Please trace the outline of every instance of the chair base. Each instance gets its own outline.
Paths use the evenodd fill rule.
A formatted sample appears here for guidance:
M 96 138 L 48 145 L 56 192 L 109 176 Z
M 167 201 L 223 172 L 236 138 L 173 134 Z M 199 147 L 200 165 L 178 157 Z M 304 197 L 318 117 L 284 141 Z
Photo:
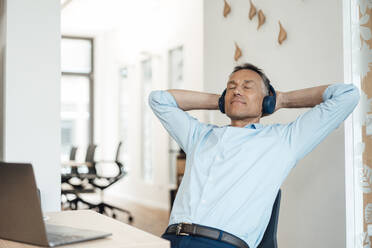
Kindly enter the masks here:
M 100 214 L 104 214 L 108 216 L 116 219 L 117 215 L 114 211 L 118 211 L 126 213 L 128 216 L 128 223 L 132 223 L 134 219 L 133 216 L 130 211 L 125 209 L 119 208 L 107 203 L 103 202 L 103 201 L 97 204 L 92 203 L 85 200 L 76 194 L 75 195 L 74 193 L 75 197 L 73 200 L 66 200 L 69 204 L 69 208 L 72 210 L 77 210 L 78 208 L 78 203 L 80 202 L 88 206 L 88 208 L 94 210 Z M 110 210 L 109 212 L 106 210 Z

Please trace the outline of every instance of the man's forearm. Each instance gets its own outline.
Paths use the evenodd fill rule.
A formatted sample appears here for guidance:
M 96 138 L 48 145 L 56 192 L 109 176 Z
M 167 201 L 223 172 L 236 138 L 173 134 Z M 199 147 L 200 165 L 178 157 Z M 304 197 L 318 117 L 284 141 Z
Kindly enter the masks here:
M 168 89 L 167 91 L 171 93 L 174 97 L 179 107 L 180 108 L 185 111 L 199 109 L 208 109 L 213 110 L 218 109 L 218 100 L 220 96 L 220 95 L 216 94 L 200 92 L 188 90 L 172 89 Z
M 330 84 L 326 85 L 319 86 L 303 89 L 287 92 L 281 92 L 280 102 L 278 104 L 280 105 L 279 108 L 301 108 L 314 107 L 314 106 L 323 102 L 323 98 L 322 97 L 325 90 Z

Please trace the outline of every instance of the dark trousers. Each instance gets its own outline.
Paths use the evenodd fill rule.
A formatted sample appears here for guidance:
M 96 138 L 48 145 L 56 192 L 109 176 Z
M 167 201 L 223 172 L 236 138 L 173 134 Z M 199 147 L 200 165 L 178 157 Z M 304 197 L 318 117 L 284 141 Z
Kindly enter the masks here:
M 227 243 L 220 240 L 215 240 L 208 238 L 197 236 L 189 235 L 191 236 L 186 236 L 171 234 L 166 234 L 164 233 L 161 237 L 170 241 L 171 243 L 171 248 L 238 248 L 235 246 Z

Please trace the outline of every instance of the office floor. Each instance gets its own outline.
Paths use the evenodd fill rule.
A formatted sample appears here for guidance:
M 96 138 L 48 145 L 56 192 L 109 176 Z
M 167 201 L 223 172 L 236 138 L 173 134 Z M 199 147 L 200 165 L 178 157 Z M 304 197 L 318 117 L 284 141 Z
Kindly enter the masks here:
M 134 221 L 132 222 L 132 226 L 153 234 L 160 237 L 164 232 L 168 224 L 169 216 L 169 212 L 165 210 L 146 206 L 130 201 L 116 198 L 112 197 L 105 197 L 105 202 L 109 203 L 117 207 L 126 209 L 130 211 L 134 217 Z M 83 199 L 90 201 L 95 202 L 99 196 L 91 194 L 83 195 Z M 127 216 L 126 214 L 118 214 L 117 220 L 128 223 Z

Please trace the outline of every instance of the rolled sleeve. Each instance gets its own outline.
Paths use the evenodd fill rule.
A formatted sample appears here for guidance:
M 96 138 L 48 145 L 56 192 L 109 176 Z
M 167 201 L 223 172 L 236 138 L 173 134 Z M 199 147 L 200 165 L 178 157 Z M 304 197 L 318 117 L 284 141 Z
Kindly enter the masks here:
M 153 111 L 156 116 L 160 121 L 169 134 L 186 153 L 189 151 L 194 144 L 203 125 L 203 124 L 193 117 L 186 112 L 179 108 L 175 99 L 171 93 L 165 90 L 155 90 L 150 93 L 148 100 L 149 105 Z
M 296 120 L 286 125 L 285 136 L 289 145 L 296 162 L 301 159 L 309 153 L 347 118 L 353 111 L 359 102 L 360 96 L 359 89 L 352 84 L 338 83 L 328 85 L 322 96 L 323 102 L 315 106 L 303 114 L 296 118 Z

